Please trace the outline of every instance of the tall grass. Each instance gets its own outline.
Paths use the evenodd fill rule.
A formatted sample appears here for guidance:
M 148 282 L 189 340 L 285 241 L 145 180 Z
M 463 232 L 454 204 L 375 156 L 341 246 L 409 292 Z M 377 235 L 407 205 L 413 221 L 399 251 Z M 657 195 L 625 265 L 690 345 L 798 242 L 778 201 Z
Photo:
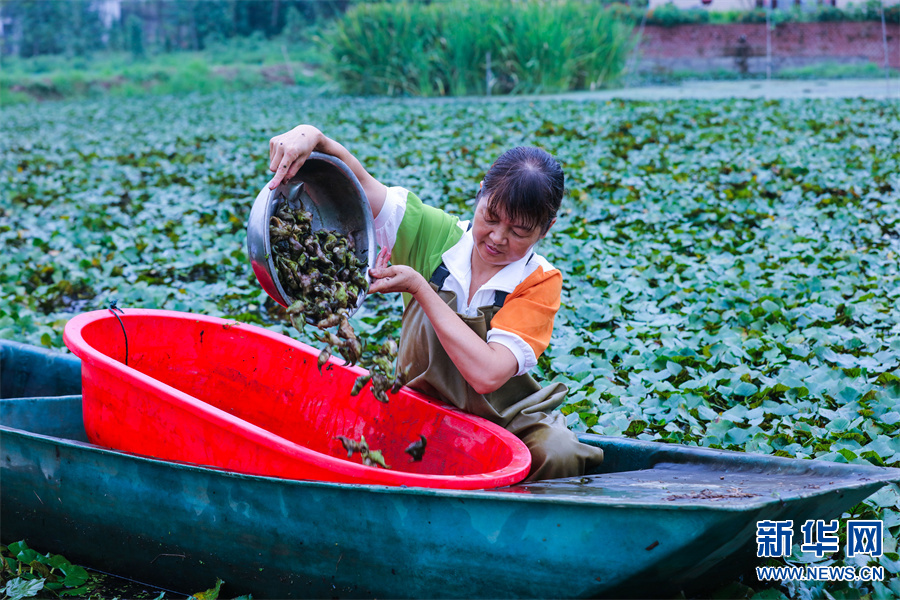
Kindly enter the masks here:
M 430 96 L 482 94 L 486 92 L 487 55 L 491 53 L 492 93 L 523 93 L 556 92 L 607 87 L 620 77 L 630 45 L 631 26 L 616 20 L 608 10 L 598 5 L 574 0 L 501 2 L 494 0 L 476 2 L 452 1 L 427 4 L 396 2 L 356 4 L 322 38 L 331 55 L 330 69 L 345 93 L 368 95 L 376 94 Z

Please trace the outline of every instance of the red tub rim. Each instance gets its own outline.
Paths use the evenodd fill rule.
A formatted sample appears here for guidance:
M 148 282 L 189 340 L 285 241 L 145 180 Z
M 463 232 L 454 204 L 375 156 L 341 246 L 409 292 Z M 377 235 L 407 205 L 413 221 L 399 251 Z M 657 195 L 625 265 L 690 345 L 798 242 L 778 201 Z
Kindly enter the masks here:
M 432 488 L 465 489 L 481 489 L 506 486 L 522 481 L 528 474 L 531 463 L 530 452 L 523 442 L 513 434 L 494 423 L 428 397 L 414 390 L 408 390 L 422 401 L 429 403 L 435 410 L 474 422 L 495 436 L 510 449 L 511 459 L 506 466 L 488 472 L 465 475 L 434 475 L 381 469 L 351 462 L 315 451 L 275 434 L 149 376 L 106 355 L 94 348 L 84 339 L 83 330 L 94 322 L 116 318 L 111 309 L 83 313 L 74 317 L 66 324 L 63 335 L 66 346 L 86 364 L 100 367 L 108 371 L 125 370 L 139 387 L 149 390 L 159 390 L 179 398 L 190 411 L 218 423 L 238 425 L 251 440 L 263 442 L 299 459 L 311 460 L 345 476 L 359 476 L 364 474 L 370 481 L 360 481 L 359 484 L 418 486 Z M 125 309 L 119 316 L 127 318 L 142 317 L 167 318 L 207 323 L 211 325 L 237 327 L 306 353 L 318 353 L 311 346 L 259 326 L 211 316 L 159 309 Z M 360 367 L 346 365 L 340 358 L 332 357 L 329 361 L 356 374 L 362 374 L 366 371 Z M 231 472 L 248 474 L 211 465 L 198 465 Z M 310 479 L 306 481 L 334 482 Z

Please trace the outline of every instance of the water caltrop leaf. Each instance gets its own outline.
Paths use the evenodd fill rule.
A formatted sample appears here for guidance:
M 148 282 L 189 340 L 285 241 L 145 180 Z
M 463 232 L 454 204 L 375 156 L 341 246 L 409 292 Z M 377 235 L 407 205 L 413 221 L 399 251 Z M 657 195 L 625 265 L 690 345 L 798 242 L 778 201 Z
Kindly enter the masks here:
M 77 587 L 82 585 L 90 579 L 88 572 L 83 568 L 77 565 L 68 564 L 59 568 L 65 574 L 64 585 L 70 587 Z
M 900 435 L 900 311 L 896 310 L 900 280 L 900 121 L 893 101 L 866 99 L 604 101 L 601 111 L 594 102 L 530 99 L 527 103 L 453 99 L 438 103 L 316 98 L 281 103 L 282 91 L 253 90 L 218 103 L 219 97 L 117 100 L 113 98 L 3 106 L 7 151 L 0 154 L 6 205 L 0 207 L 0 337 L 63 349 L 62 329 L 69 318 L 118 297 L 120 306 L 195 311 L 290 333 L 283 310 L 261 291 L 245 253 L 246 223 L 253 197 L 269 180 L 267 139 L 298 119 L 326 125 L 382 183 L 409 188 L 426 203 L 468 220 L 479 181 L 505 146 L 534 145 L 549 149 L 565 167 L 567 193 L 557 220 L 538 249 L 563 275 L 563 290 L 550 344 L 533 371 L 543 384 L 558 380 L 570 389 L 563 411 L 574 429 L 653 440 L 832 461 L 882 460 L 887 467 L 900 467 L 900 452 L 890 453 Z M 371 295 L 350 322 L 367 344 L 380 344 L 398 333 L 403 307 L 400 298 Z M 877 590 L 872 582 L 796 582 L 758 592 L 802 598 L 867 596 Z M 378 134 L 412 121 L 415 132 L 386 152 Z M 880 510 L 878 496 L 860 503 L 862 511 Z M 78 126 L 103 116 L 104 128 Z
M 761 307 L 768 313 L 773 313 L 779 310 L 780 308 L 776 303 L 769 300 L 765 300 L 761 303 Z
M 214 587 L 202 592 L 192 595 L 191 598 L 195 600 L 217 600 L 220 592 L 221 587 L 224 582 L 223 580 L 217 578 L 216 583 Z
M 64 556 L 56 554 L 50 556 L 48 564 L 52 567 L 58 569 L 63 569 L 71 564 Z
M 26 547 L 17 553 L 15 557 L 19 561 L 25 564 L 29 564 L 35 561 L 39 561 L 43 557 L 39 553 L 32 549 Z
M 677 363 L 669 360 L 666 364 L 666 369 L 671 375 L 676 376 L 683 371 L 683 367 Z
M 38 579 L 28 580 L 20 577 L 16 577 L 8 582 L 2 591 L 9 600 L 18 600 L 35 596 L 44 588 L 44 579 Z
M 10 543 L 7 547 L 8 551 L 14 556 L 19 554 L 23 550 L 28 549 L 27 543 L 24 540 L 16 542 Z
M 756 393 L 759 389 L 757 386 L 751 383 L 742 381 L 735 386 L 734 390 L 734 394 L 738 396 L 750 396 Z

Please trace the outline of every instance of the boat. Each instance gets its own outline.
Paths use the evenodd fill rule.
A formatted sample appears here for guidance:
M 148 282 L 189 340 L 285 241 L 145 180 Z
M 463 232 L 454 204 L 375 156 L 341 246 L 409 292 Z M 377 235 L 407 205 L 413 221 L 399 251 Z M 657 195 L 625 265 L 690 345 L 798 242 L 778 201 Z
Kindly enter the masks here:
M 251 593 L 256 598 L 335 597 L 655 597 L 699 593 L 759 565 L 755 535 L 758 520 L 794 520 L 796 540 L 804 519 L 833 519 L 889 482 L 900 482 L 896 469 L 792 459 L 583 434 L 580 441 L 603 448 L 607 458 L 599 470 L 582 477 L 470 490 L 292 479 L 253 475 L 111 449 L 89 441 L 82 410 L 81 365 L 76 357 L 0 340 L 0 479 L 0 514 L 3 543 L 25 539 L 31 547 L 61 553 L 73 562 L 163 588 L 187 591 L 207 588 L 218 578 L 224 579 L 221 596 Z

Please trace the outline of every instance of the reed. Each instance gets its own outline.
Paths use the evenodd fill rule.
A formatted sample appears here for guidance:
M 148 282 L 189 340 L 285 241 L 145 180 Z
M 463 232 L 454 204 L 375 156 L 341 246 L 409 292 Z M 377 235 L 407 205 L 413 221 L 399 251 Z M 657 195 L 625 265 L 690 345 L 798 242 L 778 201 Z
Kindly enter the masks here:
M 493 77 L 492 93 L 543 93 L 607 87 L 620 77 L 630 45 L 630 26 L 620 21 L 605 7 L 573 0 L 501 2 L 494 0 L 475 2 L 451 1 L 426 4 L 403 2 L 363 3 L 350 8 L 321 39 L 331 56 L 329 69 L 345 93 L 357 95 L 409 95 L 414 96 L 477 95 L 486 93 L 486 58 L 490 52 Z

